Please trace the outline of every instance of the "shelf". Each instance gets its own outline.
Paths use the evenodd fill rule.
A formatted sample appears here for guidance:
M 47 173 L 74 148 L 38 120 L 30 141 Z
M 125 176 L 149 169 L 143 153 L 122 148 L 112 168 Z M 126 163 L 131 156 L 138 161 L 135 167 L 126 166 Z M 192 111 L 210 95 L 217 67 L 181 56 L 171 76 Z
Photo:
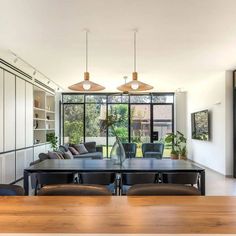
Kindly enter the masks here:
M 46 119 L 47 122 L 55 122 L 55 120 L 48 120 Z
M 55 111 L 45 110 L 47 114 L 48 113 L 53 113 L 54 115 Z
M 34 129 L 34 131 L 45 131 L 47 129 L 40 129 L 36 128 L 38 129 Z
M 34 107 L 34 110 L 43 111 L 45 111 L 45 109 L 36 107 Z
M 43 121 L 45 121 L 45 119 L 39 118 L 34 118 L 34 120 Z

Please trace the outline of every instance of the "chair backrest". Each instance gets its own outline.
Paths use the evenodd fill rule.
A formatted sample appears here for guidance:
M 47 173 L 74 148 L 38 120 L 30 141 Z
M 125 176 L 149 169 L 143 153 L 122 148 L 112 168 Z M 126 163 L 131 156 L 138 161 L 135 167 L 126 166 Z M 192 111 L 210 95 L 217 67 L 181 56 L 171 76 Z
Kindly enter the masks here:
M 126 154 L 126 158 L 132 158 L 136 157 L 137 144 L 135 143 L 122 143 L 123 146 Z
M 139 185 L 135 185 L 130 188 L 127 193 L 128 196 L 178 196 L 197 195 L 197 196 L 201 195 L 200 191 L 194 187 L 190 186 L 181 185 L 175 184 L 137 184 Z
M 122 178 L 122 185 L 131 185 L 140 184 L 155 183 L 156 181 L 157 174 L 155 173 L 122 173 L 121 180 Z
M 163 155 L 164 148 L 164 144 L 162 143 L 143 143 L 142 146 L 142 152 L 144 157 L 145 153 L 146 152 L 161 152 Z
M 63 184 L 65 185 L 51 185 L 45 186 L 39 190 L 38 195 L 41 196 L 110 196 L 111 194 L 105 186 L 91 185 L 68 184 Z
M 93 172 L 89 173 L 88 172 L 84 173 L 80 173 L 79 175 L 79 179 L 81 184 L 87 184 L 104 185 L 108 185 L 115 182 L 116 176 L 116 174 L 112 172 L 103 173 L 99 172 Z
M 161 178 L 163 183 L 181 184 L 189 184 L 193 185 L 198 183 L 198 179 L 199 175 L 198 173 L 184 172 L 179 172 L 173 173 L 169 172 L 171 173 L 163 173 L 161 174 Z
M 73 183 L 74 179 L 74 173 L 68 172 L 51 172 L 53 173 L 45 172 L 39 172 L 41 173 L 37 173 L 36 176 L 37 184 L 41 185 L 40 186 L 56 184 L 60 184 Z
M 0 196 L 23 196 L 24 194 L 24 189 L 20 186 L 16 185 L 4 184 L 0 184 Z

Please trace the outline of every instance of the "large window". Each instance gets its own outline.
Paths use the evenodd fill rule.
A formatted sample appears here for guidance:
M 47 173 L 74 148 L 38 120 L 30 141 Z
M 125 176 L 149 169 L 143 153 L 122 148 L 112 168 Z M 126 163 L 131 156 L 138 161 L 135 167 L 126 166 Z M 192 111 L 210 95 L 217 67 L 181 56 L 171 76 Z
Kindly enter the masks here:
M 78 143 L 86 141 L 95 141 L 96 144 L 103 147 L 103 153 L 104 157 L 109 157 L 112 146 L 115 141 L 115 132 L 122 142 L 135 142 L 137 145 L 137 157 L 141 157 L 142 153 L 141 149 L 142 143 L 159 141 L 160 142 L 164 142 L 164 138 L 167 133 L 173 132 L 174 128 L 173 124 L 174 120 L 173 108 L 174 104 L 174 93 L 163 93 L 131 95 L 123 94 L 86 94 L 66 93 L 62 95 L 62 125 L 63 143 Z M 105 124 L 108 116 L 114 115 L 120 118 L 119 121 L 114 124 L 114 130 L 110 128 L 107 129 Z M 170 156 L 170 148 L 165 144 L 165 149 L 164 156 Z

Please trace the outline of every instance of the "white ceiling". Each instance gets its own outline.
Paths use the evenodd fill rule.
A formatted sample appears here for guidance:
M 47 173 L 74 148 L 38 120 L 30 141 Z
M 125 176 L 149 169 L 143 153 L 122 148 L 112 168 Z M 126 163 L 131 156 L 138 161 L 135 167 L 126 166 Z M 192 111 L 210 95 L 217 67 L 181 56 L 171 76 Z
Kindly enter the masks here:
M 133 34 L 132 29 L 138 28 L 137 43 L 137 70 L 139 74 L 139 79 L 154 86 L 156 91 L 172 91 L 178 88 L 186 89 L 192 84 L 199 80 L 212 77 L 227 70 L 236 68 L 236 0 L 92 0 L 0 0 L 0 49 L 5 50 L 10 49 L 65 88 L 83 79 L 83 73 L 85 69 L 85 39 L 84 28 L 89 28 L 91 32 L 89 36 L 89 70 L 92 80 L 107 87 L 107 91 L 114 91 L 118 85 L 124 82 L 123 76 L 127 75 L 130 79 L 133 68 Z

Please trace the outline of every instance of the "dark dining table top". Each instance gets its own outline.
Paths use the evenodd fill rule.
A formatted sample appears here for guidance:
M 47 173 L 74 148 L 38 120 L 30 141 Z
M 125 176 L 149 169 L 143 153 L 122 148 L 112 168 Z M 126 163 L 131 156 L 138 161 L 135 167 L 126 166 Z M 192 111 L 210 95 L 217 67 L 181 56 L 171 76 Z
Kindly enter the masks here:
M 62 160 L 54 159 L 48 159 L 27 168 L 25 170 L 30 172 L 45 171 L 105 171 L 120 172 L 129 171 L 133 172 L 138 171 L 162 171 L 160 172 L 167 171 L 203 171 L 204 169 L 190 161 L 180 160 L 162 159 L 162 160 L 150 158 L 151 159 L 145 158 L 134 158 L 130 159 L 126 159 L 121 165 L 114 164 L 112 160 L 108 159 L 99 160 L 83 159 Z

